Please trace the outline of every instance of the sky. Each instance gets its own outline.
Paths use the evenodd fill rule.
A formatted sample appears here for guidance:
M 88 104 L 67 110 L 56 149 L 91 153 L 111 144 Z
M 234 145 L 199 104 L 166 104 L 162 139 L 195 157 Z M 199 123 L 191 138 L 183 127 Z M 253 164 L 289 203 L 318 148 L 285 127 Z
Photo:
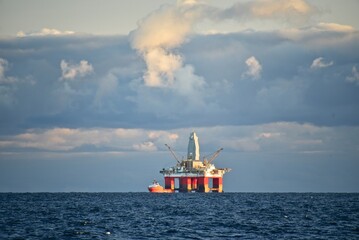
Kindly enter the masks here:
M 185 156 L 190 133 L 195 130 L 199 138 L 201 156 L 211 154 L 221 147 L 225 148 L 214 162 L 217 167 L 227 167 L 233 170 L 224 176 L 224 192 L 359 192 L 359 70 L 359 17 L 356 12 L 359 7 L 359 1 L 302 0 L 204 1 L 189 0 L 177 1 L 154 0 L 150 1 L 107 1 L 87 0 L 42 1 L 0 0 L 0 192 L 145 192 L 154 178 L 164 183 L 159 170 L 176 164 L 164 144 L 169 144 L 179 156 Z

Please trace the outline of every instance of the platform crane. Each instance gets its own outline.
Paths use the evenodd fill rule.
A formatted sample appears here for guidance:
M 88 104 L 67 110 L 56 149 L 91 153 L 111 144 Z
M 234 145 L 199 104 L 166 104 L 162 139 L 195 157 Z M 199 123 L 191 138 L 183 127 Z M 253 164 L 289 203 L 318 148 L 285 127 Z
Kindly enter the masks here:
M 204 165 L 208 165 L 210 164 L 217 158 L 219 154 L 223 149 L 224 148 L 221 148 L 219 149 L 211 155 L 211 157 L 207 160 L 205 156 L 204 159 L 204 161 L 203 159 Z
M 165 144 L 165 145 L 169 150 L 173 156 L 176 160 L 178 165 L 182 164 L 181 163 L 176 155 L 172 149 L 168 144 Z

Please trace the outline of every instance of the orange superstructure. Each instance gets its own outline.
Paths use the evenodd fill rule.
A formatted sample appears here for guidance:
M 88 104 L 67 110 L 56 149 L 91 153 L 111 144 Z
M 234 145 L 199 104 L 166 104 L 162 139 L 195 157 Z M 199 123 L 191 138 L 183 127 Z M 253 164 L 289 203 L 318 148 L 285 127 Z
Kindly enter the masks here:
M 201 162 L 199 152 L 199 145 L 198 138 L 195 132 L 192 132 L 190 136 L 188 147 L 188 154 L 186 160 L 179 161 L 176 155 L 170 147 L 166 145 L 174 157 L 177 161 L 176 166 L 165 169 L 165 168 L 160 171 L 164 176 L 165 184 L 164 188 L 157 183 L 150 185 L 149 190 L 151 192 L 176 192 L 174 191 L 183 192 L 223 192 L 223 175 L 232 169 L 226 168 L 216 168 L 212 163 L 213 161 L 224 148 L 221 148 L 208 158 L 204 158 Z
M 148 189 L 150 192 L 157 193 L 169 193 L 174 192 L 170 189 L 166 189 L 161 186 L 155 179 L 151 185 L 149 185 Z

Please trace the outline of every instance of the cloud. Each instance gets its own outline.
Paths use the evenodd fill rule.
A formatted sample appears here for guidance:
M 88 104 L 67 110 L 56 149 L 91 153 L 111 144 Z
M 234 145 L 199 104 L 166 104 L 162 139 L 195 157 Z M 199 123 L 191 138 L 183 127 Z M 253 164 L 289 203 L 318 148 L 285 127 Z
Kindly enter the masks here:
M 248 138 L 240 138 L 242 139 L 237 139 L 225 140 L 221 142 L 226 148 L 238 151 L 251 152 L 260 151 L 260 146 L 255 140 Z
M 326 153 L 330 153 L 334 151 L 338 153 L 357 154 L 359 130 L 358 126 L 346 127 L 321 127 L 310 124 L 303 124 L 292 122 L 275 122 L 265 124 L 234 126 L 199 127 L 195 129 L 198 134 L 201 147 L 203 153 L 209 153 L 221 146 L 227 151 L 278 153 Z M 81 128 L 77 129 L 63 128 L 28 130 L 22 133 L 0 138 L 0 146 L 1 152 L 47 152 L 51 151 L 67 153 L 78 152 L 119 152 L 168 151 L 163 144 L 168 143 L 181 154 L 186 153 L 189 133 L 194 129 L 186 128 L 179 128 L 166 130 L 154 130 L 115 128 Z
M 8 64 L 7 60 L 6 60 L 2 58 L 0 58 L 0 82 L 3 82 L 5 78 L 5 72 L 8 65 Z
M 302 0 L 295 0 L 287 1 L 284 0 L 280 1 L 264 1 L 254 2 L 252 6 L 252 11 L 255 16 L 263 16 L 263 17 L 276 15 L 277 14 L 294 14 L 292 13 L 304 15 L 310 13 L 308 12 L 312 11 L 311 7 L 306 1 Z
M 315 26 L 312 28 L 321 31 L 328 31 L 345 32 L 352 32 L 356 30 L 351 26 L 349 25 L 344 25 L 336 23 L 330 23 L 323 22 L 319 23 Z
M 191 33 L 194 23 L 198 20 L 202 13 L 197 8 L 198 4 L 194 1 L 180 1 L 175 5 L 166 5 L 155 11 L 140 22 L 137 29 L 130 34 L 131 43 L 132 47 L 138 51 L 143 57 L 147 66 L 147 70 L 143 76 L 145 85 L 152 87 L 172 87 L 175 81 L 182 82 L 181 75 L 176 75 L 177 71 L 185 67 L 182 56 L 173 50 L 181 45 L 185 41 L 187 36 Z M 191 80 L 195 81 L 198 76 L 194 75 L 187 75 Z
M 100 149 L 104 149 L 107 151 L 155 151 L 158 147 L 163 148 L 164 143 L 176 143 L 178 136 L 174 133 L 166 131 L 161 131 L 137 129 L 125 129 L 121 128 L 111 129 L 100 128 L 90 129 L 54 128 L 51 129 L 41 129 L 35 130 L 31 129 L 23 133 L 15 135 L 5 140 L 0 140 L 0 148 L 38 149 L 44 151 L 78 151 L 75 149 L 80 149 L 85 146 L 92 146 L 92 150 Z
M 316 152 L 330 152 L 336 143 L 337 139 L 334 141 L 328 139 L 328 136 L 332 136 L 337 133 L 340 138 L 344 136 L 347 129 L 324 127 L 320 127 L 309 124 L 301 124 L 293 122 L 275 122 L 273 123 L 233 127 L 225 127 L 220 129 L 224 136 L 220 137 L 218 140 L 224 149 L 237 151 L 250 152 L 297 152 L 301 153 Z M 345 147 L 341 143 L 339 148 L 344 151 Z M 355 151 L 355 147 L 351 143 L 351 151 Z M 212 134 L 213 129 L 205 129 Z M 357 131 L 359 129 L 355 128 L 351 130 Z
M 107 75 L 100 80 L 98 88 L 96 92 L 96 96 L 95 97 L 94 102 L 96 106 L 101 107 L 103 104 L 103 98 L 115 93 L 116 93 L 118 86 L 118 80 L 116 75 L 111 70 Z
M 17 88 L 16 84 L 19 83 L 19 79 L 15 77 L 9 76 L 6 75 L 6 71 L 8 71 L 9 65 L 8 61 L 6 59 L 0 58 L 0 107 L 3 106 L 7 106 L 7 107 L 11 106 L 16 102 L 15 95 Z
M 325 62 L 323 57 L 319 57 L 315 59 L 314 59 L 310 67 L 312 69 L 316 69 L 325 68 L 333 65 L 334 63 L 333 61 L 327 62 Z
M 261 78 L 262 67 L 258 60 L 253 56 L 250 56 L 245 62 L 247 66 L 247 71 L 241 75 L 243 76 L 241 77 L 247 77 L 247 76 L 253 79 L 253 80 L 257 80 Z
M 163 49 L 158 48 L 148 50 L 144 57 L 148 69 L 144 76 L 144 80 L 146 85 L 152 87 L 170 86 L 174 83 L 175 77 L 175 71 L 181 67 L 182 67 L 182 58 L 178 55 L 172 54 Z
M 195 107 L 202 106 L 205 101 L 206 95 L 206 84 L 205 79 L 195 73 L 195 68 L 190 64 L 185 64 L 183 56 L 178 52 L 178 48 L 184 43 L 191 32 L 195 23 L 202 15 L 202 10 L 198 7 L 203 5 L 193 1 L 180 1 L 175 5 L 166 5 L 155 11 L 138 23 L 138 29 L 130 33 L 131 46 L 139 52 L 145 61 L 147 69 L 143 76 L 145 89 L 141 86 L 137 86 L 136 89 L 138 96 L 132 99 L 140 106 L 145 105 L 147 109 L 157 114 L 170 116 L 159 105 L 163 105 L 162 99 L 158 99 L 159 96 L 166 95 L 169 91 L 174 98 L 182 98 L 181 102 L 188 106 L 185 111 L 191 110 Z M 164 90 L 155 90 L 155 88 Z
M 281 133 L 273 132 L 275 133 L 271 132 L 262 132 L 258 134 L 256 138 L 257 139 L 265 139 L 276 138 L 281 136 Z
M 310 25 L 305 27 L 297 28 L 290 28 L 278 30 L 278 33 L 282 36 L 292 41 L 301 42 L 306 42 L 307 46 L 315 49 L 320 48 L 332 48 L 338 45 L 347 44 L 352 42 L 352 37 L 357 36 L 356 30 L 352 26 L 333 23 L 316 23 L 318 24 Z
M 222 21 L 228 19 L 238 20 L 241 21 L 247 18 L 272 19 L 280 19 L 284 17 L 288 20 L 296 18 L 308 17 L 315 12 L 313 7 L 304 0 L 293 0 L 289 1 L 281 0 L 256 1 L 245 3 L 238 3 L 227 9 L 222 9 L 211 6 L 203 2 L 195 1 L 179 1 L 174 5 L 166 5 L 155 11 L 139 22 L 137 29 L 130 34 L 132 47 L 142 55 L 147 67 L 147 70 L 143 77 L 145 85 L 153 87 L 165 87 L 172 86 L 174 81 L 182 81 L 181 77 L 176 75 L 177 70 L 185 67 L 184 61 L 182 56 L 174 51 L 178 47 L 185 42 L 187 38 L 193 31 L 194 26 L 200 22 L 206 19 L 214 21 Z M 192 78 L 197 78 L 195 74 Z
M 10 76 L 6 76 L 5 73 L 8 69 L 8 61 L 6 59 L 0 58 L 0 84 L 9 84 L 16 83 L 18 80 L 15 78 Z
M 258 124 L 281 121 L 309 122 L 318 125 L 357 125 L 359 117 L 358 107 L 359 99 L 358 88 L 350 88 L 346 79 L 354 76 L 352 69 L 357 63 L 358 54 L 351 50 L 359 48 L 359 34 L 355 32 L 314 31 L 309 29 L 300 29 L 300 34 L 305 37 L 291 39 L 276 31 L 245 31 L 236 33 L 203 35 L 189 35 L 191 40 L 172 50 L 174 54 L 180 53 L 183 64 L 181 68 L 174 71 L 174 76 L 180 76 L 170 85 L 159 87 L 149 87 L 145 85 L 142 78 L 146 65 L 142 58 L 132 49 L 126 36 L 72 36 L 0 39 L 0 54 L 4 60 L 8 60 L 3 77 L 19 79 L 14 83 L 3 83 L 0 88 L 1 95 L 0 116 L 1 133 L 18 132 L 31 128 L 40 129 L 53 127 L 78 128 L 119 127 L 153 129 L 222 125 Z M 62 72 L 59 66 L 63 59 L 69 67 L 80 66 L 80 59 L 86 60 L 95 70 L 82 81 L 78 72 L 74 79 L 61 79 Z M 237 81 L 249 69 L 245 62 L 251 56 L 255 57 L 263 69 L 259 76 L 266 81 Z M 324 55 L 324 63 L 332 61 L 336 63 L 322 71 L 307 71 L 314 59 Z M 332 41 L 331 45 L 323 44 L 327 41 Z M 152 141 L 146 138 L 138 142 Z
M 309 17 L 316 13 L 318 10 L 314 6 L 310 5 L 307 1 L 301 0 L 292 0 L 288 1 L 284 0 L 259 0 L 242 3 L 237 3 L 229 8 L 222 11 L 218 14 L 220 18 L 229 19 L 247 20 L 252 19 L 284 19 L 289 22 L 295 23 L 299 23 L 307 21 Z
M 239 3 L 225 9 L 214 7 L 204 2 L 198 1 L 177 1 L 177 4 L 163 6 L 138 22 L 138 28 L 130 33 L 131 47 L 137 51 L 143 59 L 147 69 L 142 76 L 144 87 L 139 85 L 143 84 L 136 79 L 132 82 L 136 87 L 137 96 L 129 98 L 139 107 L 140 111 L 155 113 L 158 117 L 175 118 L 175 108 L 170 109 L 163 105 L 163 97 L 171 96 L 172 105 L 186 105 L 183 114 L 193 112 L 200 108 L 208 112 L 218 113 L 223 111 L 214 100 L 212 103 L 210 98 L 216 95 L 214 85 L 209 83 L 208 79 L 203 74 L 203 70 L 200 75 L 197 69 L 181 51 L 182 46 L 189 44 L 195 30 L 196 25 L 206 20 L 214 22 L 229 20 L 240 21 L 259 19 L 281 20 L 285 19 L 292 24 L 297 24 L 300 19 L 307 19 L 316 13 L 316 9 L 305 1 L 299 0 L 295 1 L 258 1 L 246 3 Z M 254 79 L 261 78 L 262 67 L 258 60 L 253 57 L 247 60 L 248 68 L 244 76 Z M 220 44 L 219 48 L 226 47 Z
M 144 142 L 139 144 L 134 144 L 133 147 L 135 150 L 140 151 L 156 151 L 157 149 L 157 148 L 153 142 L 147 141 L 148 142 Z
M 354 67 L 353 65 L 352 70 L 352 75 L 347 77 L 346 80 L 350 82 L 355 83 L 358 85 L 359 85 L 359 73 L 355 65 Z
M 55 36 L 72 35 L 76 33 L 72 31 L 61 31 L 56 29 L 50 28 L 44 28 L 40 30 L 42 31 L 36 32 L 32 32 L 26 33 L 22 31 L 20 31 L 17 33 L 17 37 L 21 37 L 38 36 Z
M 88 63 L 89 62 L 85 60 L 81 60 L 79 64 L 69 64 L 71 63 L 64 61 L 66 60 L 61 60 L 60 66 L 62 71 L 62 75 L 61 78 L 63 80 L 71 80 L 76 78 L 77 77 L 83 77 L 87 75 L 92 73 L 94 71 L 92 65 Z

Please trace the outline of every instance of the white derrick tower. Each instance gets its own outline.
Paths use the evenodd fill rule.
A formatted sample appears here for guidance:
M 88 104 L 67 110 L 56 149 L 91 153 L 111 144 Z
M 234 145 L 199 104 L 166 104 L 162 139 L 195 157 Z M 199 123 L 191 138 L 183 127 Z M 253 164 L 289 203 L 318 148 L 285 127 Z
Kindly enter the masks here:
M 199 145 L 198 138 L 195 132 L 192 132 L 190 135 L 189 139 L 188 148 L 188 152 L 187 159 L 190 160 L 200 160 Z

